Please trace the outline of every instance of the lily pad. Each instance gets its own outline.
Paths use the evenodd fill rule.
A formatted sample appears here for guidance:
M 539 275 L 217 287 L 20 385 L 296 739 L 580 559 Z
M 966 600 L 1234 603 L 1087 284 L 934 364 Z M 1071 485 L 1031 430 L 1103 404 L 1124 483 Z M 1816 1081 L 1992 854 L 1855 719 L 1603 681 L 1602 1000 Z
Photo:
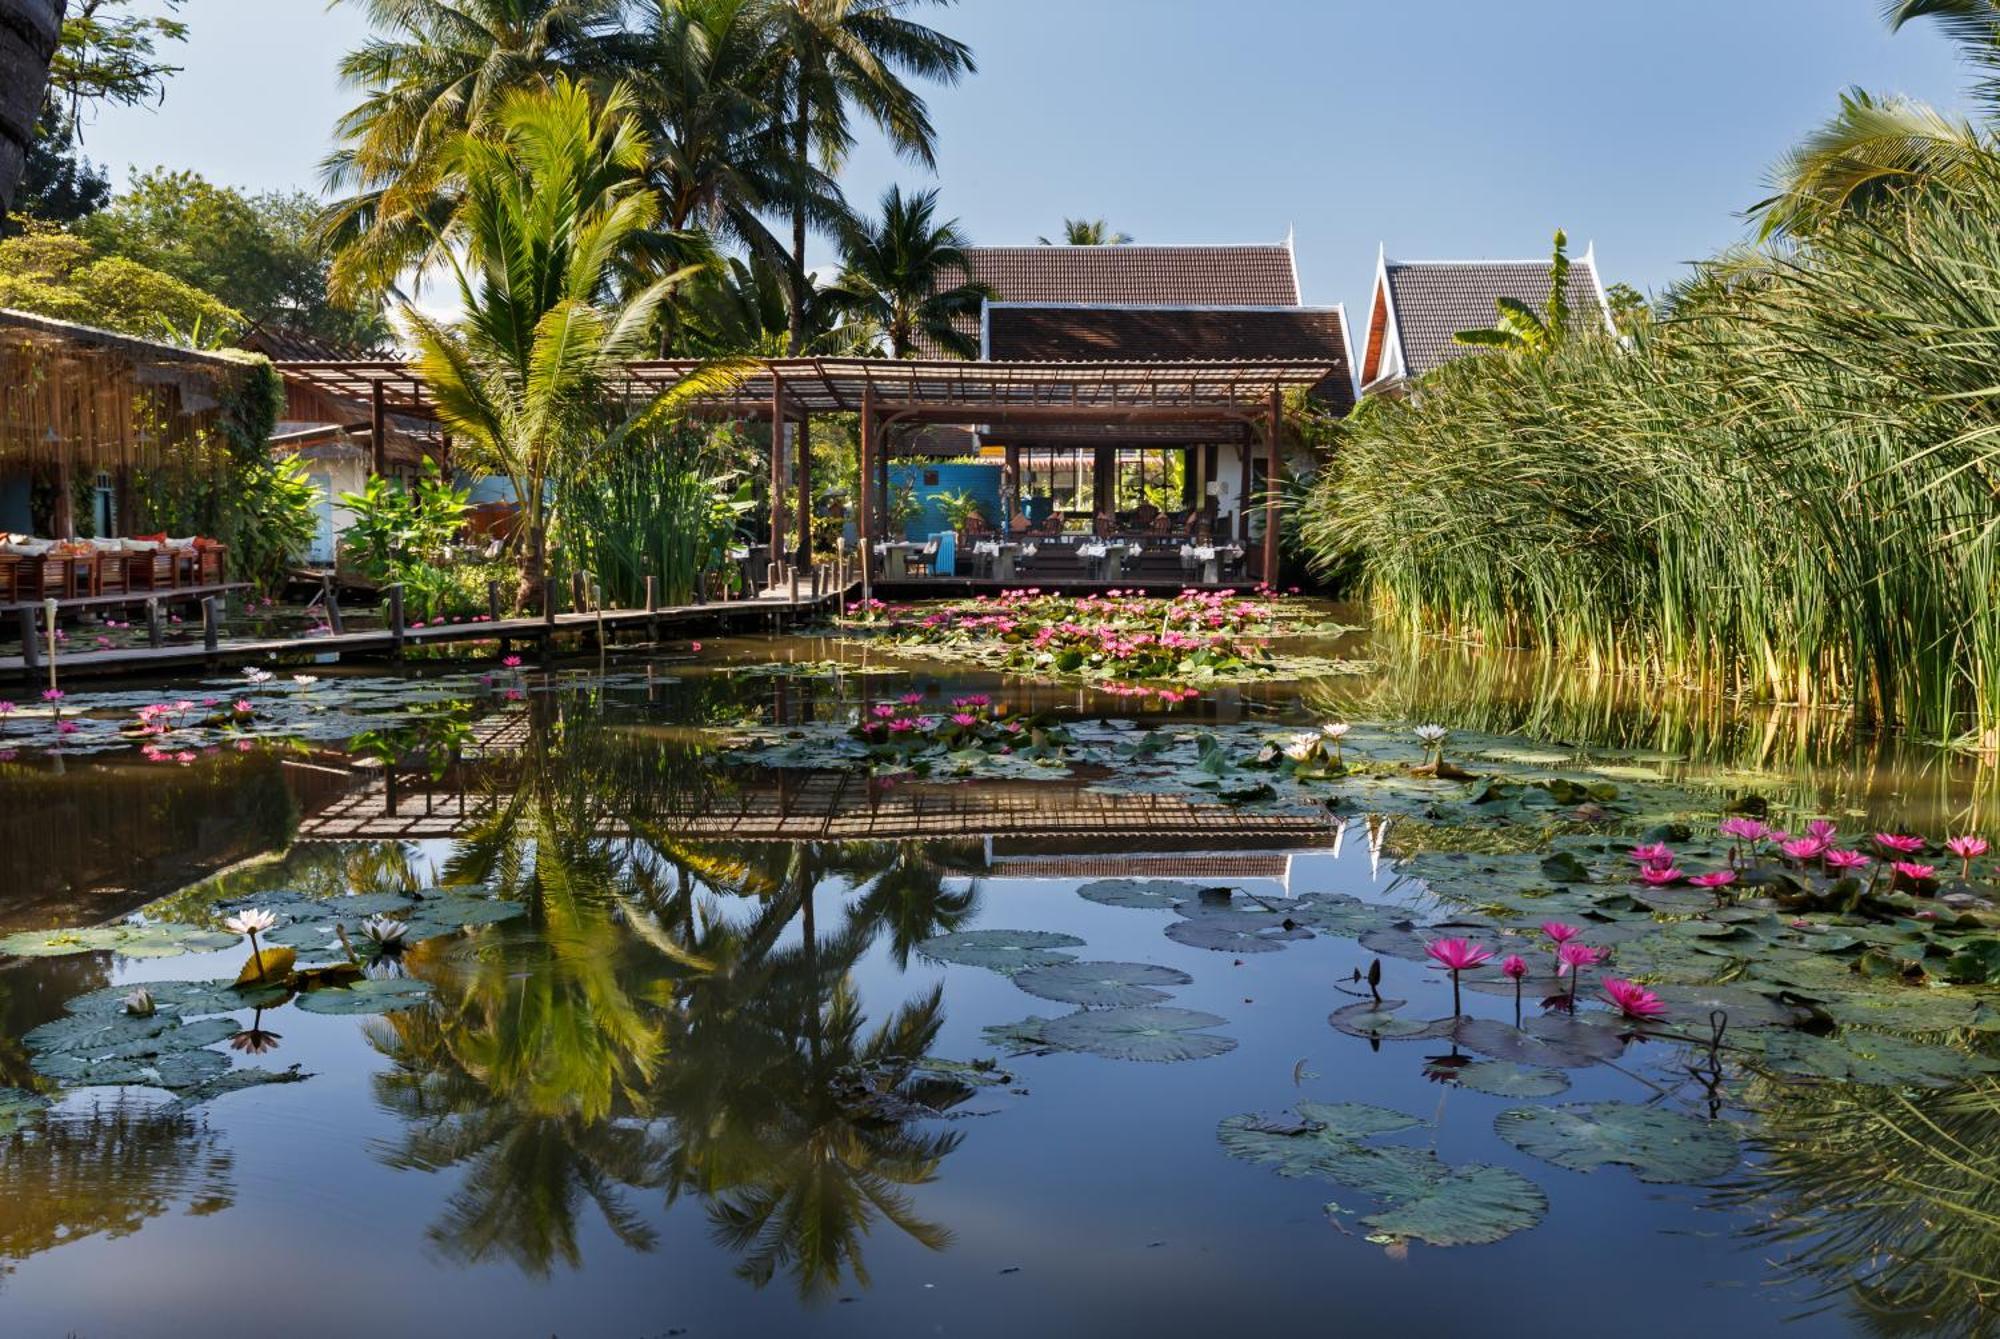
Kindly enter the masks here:
M 1096 880 L 1082 885 L 1077 889 L 1078 895 L 1088 900 L 1106 905 L 1131 908 L 1160 909 L 1172 908 L 1196 900 L 1202 891 L 1195 885 L 1175 880 L 1157 879 L 1112 878 Z
M 1519 1064 L 1501 1059 L 1473 1062 L 1456 1070 L 1453 1077 L 1460 1086 L 1476 1091 L 1502 1097 L 1521 1098 L 1552 1096 L 1567 1091 L 1571 1082 L 1560 1070 Z
M 1414 1040 L 1445 1037 L 1451 1034 L 1453 1019 L 1425 1020 L 1405 1018 L 1396 1013 L 1407 1002 L 1400 1000 L 1384 999 L 1359 1001 L 1336 1010 L 1329 1017 L 1330 1024 L 1341 1033 L 1370 1040 Z
M 1083 947 L 1084 941 L 1074 936 L 1052 932 L 1028 930 L 980 929 L 936 936 L 922 941 L 916 946 L 919 953 L 935 960 L 959 965 L 988 968 L 1005 974 L 1074 961 L 1075 955 L 1064 950 Z
M 1516 1108 L 1500 1113 L 1495 1119 L 1495 1132 L 1522 1151 L 1571 1170 L 1587 1172 L 1608 1164 L 1628 1165 L 1642 1182 L 1700 1184 L 1726 1176 L 1739 1162 L 1737 1134 L 1725 1123 L 1700 1120 L 1657 1107 L 1620 1102 L 1601 1102 L 1552 1108 Z
M 184 924 L 161 922 L 148 925 L 125 924 L 69 930 L 23 932 L 0 938 L 0 956 L 48 957 L 109 950 L 129 957 L 160 957 L 228 949 L 239 942 L 241 937 Z
M 1770 1033 L 1761 1040 L 1764 1063 L 1777 1072 L 1799 1076 L 1880 1086 L 1948 1087 L 2000 1069 L 2000 1063 L 1944 1046 L 1926 1044 L 1883 1033 L 1848 1027 L 1837 1039 L 1788 1030 Z
M 1618 1058 L 1626 1045 L 1619 1033 L 1602 1026 L 1561 1015 L 1528 1018 L 1520 1029 L 1492 1019 L 1470 1018 L 1460 1020 L 1452 1034 L 1457 1043 L 1492 1058 L 1540 1068 L 1578 1068 Z
M 229 1059 L 216 1051 L 199 1048 L 151 1055 L 91 1059 L 67 1053 L 52 1054 L 37 1062 L 38 1071 L 70 1087 L 127 1085 L 157 1087 L 173 1090 L 187 1089 L 220 1077 L 230 1069 Z
M 295 1065 L 282 1070 L 277 1070 L 253 1066 L 238 1066 L 216 1076 L 199 1082 L 179 1092 L 173 1105 L 184 1108 L 207 1102 L 229 1093 L 266 1085 L 299 1082 L 312 1076 Z
M 1353 1172 L 1353 1156 L 1367 1137 L 1403 1130 L 1422 1124 L 1416 1117 L 1371 1104 L 1300 1102 L 1297 1108 L 1301 1119 L 1288 1121 L 1252 1114 L 1227 1117 L 1218 1124 L 1218 1139 L 1232 1156 L 1271 1167 L 1281 1175 L 1294 1178 L 1319 1177 L 1351 1184 L 1346 1174 Z
M 1207 1058 L 1233 1050 L 1237 1041 L 1205 1030 L 1225 1024 L 1227 1020 L 1205 1012 L 1155 1005 L 1124 1008 L 1081 1011 L 1050 1021 L 1041 1033 L 1046 1040 L 1059 1048 L 1085 1052 L 1109 1059 L 1155 1062 L 1167 1062 Z
M 1011 978 L 1017 987 L 1036 997 L 1088 1007 L 1125 1006 L 1157 1003 L 1170 997 L 1161 987 L 1186 986 L 1193 980 L 1187 973 L 1161 965 L 1140 963 L 1073 961 L 1017 971 Z
M 366 1015 L 390 1012 L 422 1004 L 430 995 L 429 984 L 414 978 L 361 979 L 350 985 L 306 991 L 296 997 L 294 1006 L 311 1013 L 333 1015 Z
M 1804 1013 L 1751 988 L 1733 985 L 1711 985 L 1697 986 L 1664 984 L 1655 988 L 1655 993 L 1668 1007 L 1668 1016 L 1676 1019 L 1705 1021 L 1712 1012 L 1719 1011 L 1727 1015 L 1730 1026 L 1745 1027 L 1779 1025 L 1788 1026 L 1801 1020 Z
M 1545 1193 L 1533 1182 L 1511 1169 L 1482 1164 L 1468 1164 L 1448 1169 L 1425 1185 L 1422 1194 L 1395 1202 L 1392 1207 L 1362 1220 L 1374 1233 L 1394 1238 L 1418 1240 L 1439 1247 L 1488 1244 L 1540 1224 L 1549 1207 Z
M 1240 929 L 1226 922 L 1206 919 L 1176 921 L 1166 927 L 1166 936 L 1185 946 L 1223 953 L 1263 953 L 1280 951 L 1286 942 L 1313 937 L 1312 933 L 1302 928 L 1287 929 L 1277 926 L 1256 930 Z

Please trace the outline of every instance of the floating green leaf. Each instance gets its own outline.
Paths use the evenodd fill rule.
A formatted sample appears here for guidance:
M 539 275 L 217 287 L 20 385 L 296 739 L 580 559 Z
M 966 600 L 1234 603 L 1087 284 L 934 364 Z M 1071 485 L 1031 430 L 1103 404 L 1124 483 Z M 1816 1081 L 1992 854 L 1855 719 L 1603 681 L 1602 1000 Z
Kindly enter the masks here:
M 1106 905 L 1131 908 L 1158 909 L 1170 908 L 1195 900 L 1202 891 L 1195 885 L 1179 881 L 1160 879 L 1110 878 L 1085 883 L 1076 890 L 1080 897 Z
M 1626 1047 L 1623 1038 L 1611 1028 L 1561 1015 L 1528 1018 L 1520 1029 L 1491 1019 L 1469 1018 L 1460 1020 L 1451 1034 L 1459 1044 L 1493 1058 L 1536 1067 L 1579 1068 L 1617 1058 Z
M 1510 1061 L 1489 1060 L 1475 1062 L 1457 1069 L 1452 1076 L 1461 1087 L 1501 1097 L 1520 1098 L 1552 1096 L 1567 1091 L 1571 1082 L 1560 1070 L 1518 1064 Z
M 1161 987 L 1185 986 L 1193 981 L 1187 973 L 1163 965 L 1137 963 L 1074 961 L 1021 970 L 1012 976 L 1015 985 L 1030 994 L 1046 999 L 1090 1007 L 1125 1006 L 1156 1003 L 1170 997 Z
M 1339 1032 L 1371 1040 L 1415 1040 L 1450 1036 L 1453 1023 L 1451 1019 L 1421 1020 L 1402 1017 L 1394 1011 L 1407 1004 L 1401 1000 L 1384 999 L 1359 1001 L 1336 1010 L 1329 1017 L 1330 1024 Z
M 1226 1020 L 1210 1013 L 1157 1005 L 1082 1011 L 1050 1021 L 1040 1032 L 1047 1042 L 1062 1049 L 1080 1051 L 1111 1059 L 1153 1062 L 1169 1062 L 1211 1057 L 1234 1049 L 1236 1040 L 1204 1031 L 1225 1024 Z
M 1734 1168 L 1740 1155 L 1736 1133 L 1726 1123 L 1700 1120 L 1657 1107 L 1620 1102 L 1601 1102 L 1553 1108 L 1516 1108 L 1500 1113 L 1495 1119 L 1495 1132 L 1522 1151 L 1569 1169 L 1586 1172 L 1608 1164 L 1628 1165 L 1642 1182 L 1700 1184 L 1718 1179 Z
M 145 925 L 125 924 L 69 930 L 23 932 L 0 938 L 0 955 L 35 957 L 62 956 L 86 952 L 109 951 L 132 957 L 160 957 L 228 949 L 240 942 L 240 937 L 191 925 L 164 922 Z
M 1546 1195 L 1536 1184 L 1510 1169 L 1481 1164 L 1467 1164 L 1447 1169 L 1426 1183 L 1420 1194 L 1393 1202 L 1391 1207 L 1361 1220 L 1372 1232 L 1396 1238 L 1418 1240 L 1437 1247 L 1488 1244 L 1539 1224 L 1549 1210 Z
M 431 995 L 428 983 L 412 978 L 363 978 L 348 986 L 337 986 L 303 992 L 295 998 L 295 1006 L 310 1013 L 333 1015 L 362 1015 L 386 1013 L 422 1004 Z
M 1074 960 L 1075 955 L 1064 950 L 1084 946 L 1084 940 L 1067 934 L 1029 930 L 981 929 L 936 936 L 922 941 L 916 946 L 919 953 L 935 960 L 960 965 L 987 968 L 1007 974 L 1035 967 L 1045 967 Z

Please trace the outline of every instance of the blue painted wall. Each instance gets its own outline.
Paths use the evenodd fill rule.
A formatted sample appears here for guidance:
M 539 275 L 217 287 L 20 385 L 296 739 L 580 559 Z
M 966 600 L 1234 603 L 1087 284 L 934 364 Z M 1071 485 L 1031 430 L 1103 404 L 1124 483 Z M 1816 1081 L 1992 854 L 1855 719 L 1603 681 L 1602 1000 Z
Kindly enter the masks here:
M 934 500 L 940 494 L 968 493 L 980 502 L 989 523 L 997 529 L 1002 527 L 1001 493 L 1002 467 L 1000 463 L 944 464 L 927 465 L 920 463 L 892 464 L 890 468 L 891 489 L 899 490 L 906 485 L 914 487 L 918 501 L 925 507 L 922 515 L 906 527 L 905 538 L 922 538 L 947 528 L 943 513 Z M 934 484 L 924 483 L 925 478 L 933 473 L 938 481 Z

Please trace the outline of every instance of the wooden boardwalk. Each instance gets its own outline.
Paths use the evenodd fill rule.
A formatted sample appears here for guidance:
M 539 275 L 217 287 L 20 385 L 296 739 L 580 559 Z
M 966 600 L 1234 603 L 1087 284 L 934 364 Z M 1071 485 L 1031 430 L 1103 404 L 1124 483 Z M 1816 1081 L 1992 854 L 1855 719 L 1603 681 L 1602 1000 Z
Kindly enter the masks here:
M 553 616 L 430 625 L 398 631 L 388 627 L 336 634 L 259 639 L 220 639 L 212 647 L 203 642 L 59 653 L 57 663 L 59 679 L 77 676 L 139 676 L 182 669 L 232 667 L 289 658 L 317 661 L 324 657 L 348 658 L 396 657 L 413 648 L 495 640 L 535 644 L 547 652 L 558 637 L 584 638 L 641 632 L 653 640 L 670 629 L 729 628 L 783 623 L 824 612 L 838 605 L 842 594 L 837 589 L 815 598 L 803 590 L 795 602 L 787 592 L 768 592 L 759 598 L 665 607 L 656 610 L 626 609 L 564 613 Z M 39 681 L 48 673 L 46 663 L 30 667 L 22 655 L 0 656 L 0 680 L 18 676 Z

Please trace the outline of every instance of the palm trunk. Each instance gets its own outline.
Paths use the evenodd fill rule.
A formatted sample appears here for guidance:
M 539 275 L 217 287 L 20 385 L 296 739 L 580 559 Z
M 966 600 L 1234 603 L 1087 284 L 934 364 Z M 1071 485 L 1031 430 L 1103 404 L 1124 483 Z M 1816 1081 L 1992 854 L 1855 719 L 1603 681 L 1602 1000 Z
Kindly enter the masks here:
M 788 316 L 788 353 L 798 357 L 803 351 L 805 339 L 804 312 L 808 291 L 805 255 L 807 231 L 807 208 L 805 199 L 809 146 L 809 100 L 805 79 L 806 61 L 800 59 L 796 117 L 793 129 L 793 147 L 795 158 L 795 195 L 792 214 L 792 299 Z

